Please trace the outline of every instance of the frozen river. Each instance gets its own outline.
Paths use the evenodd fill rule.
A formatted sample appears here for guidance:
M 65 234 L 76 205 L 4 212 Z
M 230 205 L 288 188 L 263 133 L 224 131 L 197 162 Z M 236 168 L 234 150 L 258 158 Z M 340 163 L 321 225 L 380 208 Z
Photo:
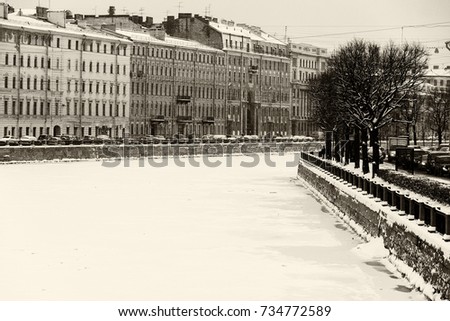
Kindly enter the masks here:
M 138 161 L 131 161 L 130 166 L 104 167 L 101 162 L 0 165 L 0 210 L 0 300 L 424 300 L 423 296 L 414 290 L 397 274 L 384 266 L 370 248 L 337 217 L 333 215 L 296 180 L 296 167 L 286 167 L 286 162 L 293 159 L 293 155 L 270 157 L 278 165 L 272 168 L 261 162 L 251 168 L 240 166 L 254 160 L 248 157 L 231 157 L 232 166 L 226 166 L 224 158 L 216 158 L 222 162 L 219 167 L 193 166 L 188 163 L 182 167 L 169 160 L 168 165 L 160 168 L 146 164 L 141 168 Z

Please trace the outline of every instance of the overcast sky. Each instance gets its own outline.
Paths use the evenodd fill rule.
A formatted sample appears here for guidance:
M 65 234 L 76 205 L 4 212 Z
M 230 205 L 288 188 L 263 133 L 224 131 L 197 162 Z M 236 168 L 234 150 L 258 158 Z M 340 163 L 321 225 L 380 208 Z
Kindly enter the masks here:
M 154 17 L 154 22 L 161 22 L 167 14 L 176 15 L 180 12 L 189 12 L 212 16 L 259 26 L 269 33 L 274 35 L 283 40 L 286 34 L 294 42 L 308 43 L 333 49 L 356 37 L 384 43 L 390 39 L 397 42 L 406 41 L 421 41 L 427 46 L 444 46 L 444 40 L 450 40 L 450 0 L 279 0 L 275 1 L 261 0 L 161 0 L 157 1 L 143 0 L 79 0 L 75 1 L 61 0 L 6 0 L 15 8 L 32 8 L 39 4 L 52 9 L 68 9 L 75 13 L 96 14 L 106 14 L 110 5 L 116 6 L 116 13 L 141 14 Z

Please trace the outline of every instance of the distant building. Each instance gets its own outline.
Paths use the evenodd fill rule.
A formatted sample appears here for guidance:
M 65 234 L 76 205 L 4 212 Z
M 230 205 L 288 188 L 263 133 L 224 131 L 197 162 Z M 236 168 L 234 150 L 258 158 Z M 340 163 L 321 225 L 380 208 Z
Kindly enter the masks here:
M 448 51 L 443 47 L 439 48 L 431 48 L 429 51 L 428 66 L 427 70 L 425 74 L 425 79 L 427 83 L 442 90 L 450 90 L 450 59 Z
M 292 128 L 291 131 L 292 135 L 296 135 L 313 136 L 317 135 L 318 128 L 311 120 L 312 106 L 309 94 L 309 88 L 308 83 L 310 79 L 315 79 L 321 72 L 325 71 L 327 65 L 328 55 L 327 49 L 321 48 L 307 44 L 295 43 L 289 43 L 288 48 L 291 60 L 291 73 L 292 95 L 292 105 L 290 115 L 290 119 Z
M 125 135 L 128 131 L 129 103 L 129 75 L 131 42 L 125 39 L 114 37 L 90 28 L 82 28 L 67 20 L 65 11 L 53 12 L 41 7 L 31 10 L 21 10 L 17 13 L 9 14 L 4 9 L 6 4 L 0 3 L 0 76 L 0 134 L 17 136 L 49 134 L 53 135 L 72 134 L 79 136 L 105 134 L 115 137 Z
M 167 34 L 171 36 L 193 40 L 225 52 L 226 82 L 225 92 L 227 121 L 226 128 L 226 134 L 232 135 L 253 134 L 262 136 L 283 135 L 290 135 L 289 115 L 290 105 L 290 61 L 286 44 L 264 32 L 258 27 L 235 23 L 230 21 L 183 13 L 176 18 L 170 15 L 164 23 Z

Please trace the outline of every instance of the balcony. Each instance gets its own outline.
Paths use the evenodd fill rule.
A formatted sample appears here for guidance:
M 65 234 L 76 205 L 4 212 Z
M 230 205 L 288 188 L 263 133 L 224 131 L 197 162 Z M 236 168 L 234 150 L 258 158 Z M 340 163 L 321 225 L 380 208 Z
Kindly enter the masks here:
M 178 95 L 177 98 L 177 102 L 180 103 L 189 103 L 191 100 L 191 96 L 184 96 Z
M 181 123 L 191 123 L 192 121 L 192 116 L 178 116 L 177 119 L 178 122 Z
M 150 120 L 153 122 L 162 122 L 166 121 L 165 118 L 165 116 L 163 115 L 156 115 Z
M 212 116 L 205 116 L 207 117 L 203 117 L 202 122 L 205 123 L 210 124 L 214 124 L 215 122 L 215 118 Z

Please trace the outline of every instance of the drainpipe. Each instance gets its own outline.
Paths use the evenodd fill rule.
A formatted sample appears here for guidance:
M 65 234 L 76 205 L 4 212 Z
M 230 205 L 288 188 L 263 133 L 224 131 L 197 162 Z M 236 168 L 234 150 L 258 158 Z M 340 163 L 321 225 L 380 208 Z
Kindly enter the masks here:
M 20 88 L 23 83 L 22 81 L 21 83 L 21 65 L 22 61 L 21 56 L 21 42 L 23 35 L 23 28 L 22 26 L 21 31 L 18 32 L 16 40 L 16 47 L 18 55 L 18 75 L 17 96 L 17 107 L 16 132 L 17 137 L 19 138 L 21 137 L 21 133 L 19 132 L 20 124 L 20 116 L 21 110 L 20 105 L 21 107 L 20 97 L 21 93 Z

